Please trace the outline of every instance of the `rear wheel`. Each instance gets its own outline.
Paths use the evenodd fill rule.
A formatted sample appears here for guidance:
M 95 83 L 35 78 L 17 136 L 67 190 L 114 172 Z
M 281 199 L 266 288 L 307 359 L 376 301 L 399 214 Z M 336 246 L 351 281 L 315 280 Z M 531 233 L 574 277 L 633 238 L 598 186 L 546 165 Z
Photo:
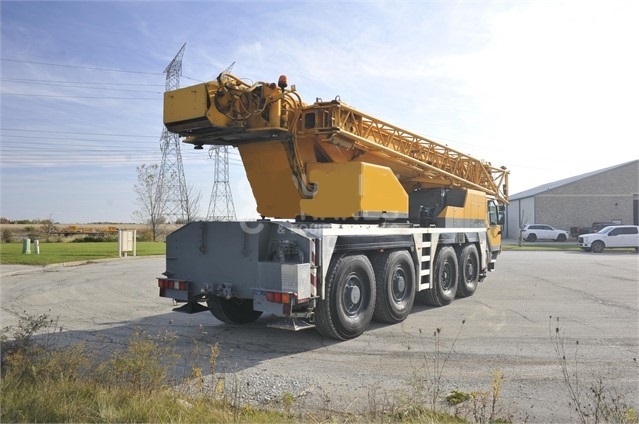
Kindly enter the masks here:
M 388 253 L 379 254 L 373 261 L 376 283 L 376 304 L 373 318 L 378 321 L 393 323 L 397 323 L 403 321 L 409 314 L 412 308 L 414 302 L 416 285 L 415 284 L 415 271 L 411 255 L 405 249 Z
M 538 239 L 537 238 L 536 234 L 532 233 L 533 234 L 529 234 L 527 238 L 525 240 L 530 242 L 534 242 Z
M 479 275 L 479 257 L 477 249 L 475 245 L 469 244 L 462 249 L 459 258 L 459 283 L 457 289 L 457 296 L 462 297 L 468 297 L 473 295 L 477 287 Z
M 596 240 L 598 241 L 594 241 L 591 245 L 591 251 L 595 253 L 602 253 L 605 247 L 604 243 L 602 241 Z
M 444 306 L 450 304 L 454 299 L 457 291 L 458 283 L 458 264 L 456 255 L 454 249 L 449 246 L 444 246 L 437 254 L 434 265 L 433 286 L 429 289 L 419 293 L 421 300 L 430 305 L 437 306 Z
M 315 318 L 316 328 L 322 335 L 341 340 L 352 339 L 362 334 L 370 323 L 375 309 L 376 287 L 374 272 L 371 263 L 364 254 L 343 254 L 333 259 L 326 277 L 325 299 L 318 302 Z
M 248 299 L 237 299 L 233 298 L 229 299 L 225 299 L 221 297 L 214 297 L 211 299 L 207 300 L 207 305 L 214 317 L 223 322 L 231 324 L 244 324 L 253 322 L 261 316 L 262 312 L 253 310 L 253 301 Z

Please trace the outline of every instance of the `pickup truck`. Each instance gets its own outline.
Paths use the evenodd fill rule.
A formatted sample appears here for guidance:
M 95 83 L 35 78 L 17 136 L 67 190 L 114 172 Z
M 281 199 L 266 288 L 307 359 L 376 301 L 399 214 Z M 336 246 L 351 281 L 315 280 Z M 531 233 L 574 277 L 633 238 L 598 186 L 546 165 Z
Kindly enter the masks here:
M 597 253 L 601 253 L 607 248 L 633 248 L 639 253 L 639 226 L 633 225 L 612 225 L 603 228 L 596 233 L 584 234 L 579 236 L 577 240 L 577 245 L 584 251 Z

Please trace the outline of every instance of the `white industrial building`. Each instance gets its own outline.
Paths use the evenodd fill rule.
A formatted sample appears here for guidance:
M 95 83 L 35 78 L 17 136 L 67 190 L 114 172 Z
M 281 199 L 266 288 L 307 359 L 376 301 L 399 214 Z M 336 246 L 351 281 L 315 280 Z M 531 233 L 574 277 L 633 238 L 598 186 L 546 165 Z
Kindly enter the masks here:
M 608 221 L 639 225 L 639 159 L 629 162 L 539 186 L 510 196 L 510 203 L 507 208 L 504 232 L 507 238 L 518 238 L 520 228 L 527 224 L 545 224 L 568 231 L 573 227 L 590 227 L 593 222 Z

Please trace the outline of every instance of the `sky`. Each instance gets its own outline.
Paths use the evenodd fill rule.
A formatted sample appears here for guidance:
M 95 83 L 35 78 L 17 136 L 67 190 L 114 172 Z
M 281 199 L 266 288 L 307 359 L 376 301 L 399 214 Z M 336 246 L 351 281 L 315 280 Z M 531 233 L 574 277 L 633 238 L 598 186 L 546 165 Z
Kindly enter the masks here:
M 639 159 L 639 3 L 633 0 L 569 1 L 231 1 L 185 2 L 153 1 L 125 2 L 38 2 L 0 1 L 0 216 L 11 220 L 50 219 L 60 223 L 137 222 L 137 166 L 161 163 L 162 107 L 166 78 L 164 70 L 185 42 L 180 87 L 211 80 L 233 63 L 232 73 L 246 80 L 274 82 L 284 73 L 306 103 L 337 98 L 368 114 L 510 171 L 509 191 L 512 195 L 547 183 Z M 207 216 L 214 179 L 214 163 L 207 152 L 182 143 L 180 149 L 187 186 L 200 195 L 200 216 Z M 237 151 L 231 148 L 229 178 L 237 219 L 256 218 L 255 203 Z

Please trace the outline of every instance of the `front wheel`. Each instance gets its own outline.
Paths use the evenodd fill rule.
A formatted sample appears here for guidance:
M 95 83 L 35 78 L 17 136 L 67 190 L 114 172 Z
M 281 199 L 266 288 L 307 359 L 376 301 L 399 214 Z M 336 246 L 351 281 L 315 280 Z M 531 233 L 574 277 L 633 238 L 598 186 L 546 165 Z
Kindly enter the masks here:
M 249 299 L 237 299 L 233 298 L 229 299 L 225 299 L 221 297 L 214 297 L 206 301 L 207 305 L 214 317 L 223 322 L 231 324 L 245 324 L 253 322 L 261 316 L 262 312 L 253 310 L 253 301 Z
M 457 257 L 453 248 L 449 246 L 444 246 L 437 254 L 433 270 L 434 272 L 432 282 L 433 286 L 429 289 L 424 291 L 419 294 L 421 300 L 430 305 L 437 306 L 444 306 L 450 304 L 454 299 L 457 291 L 458 283 L 458 264 Z
M 595 253 L 602 253 L 605 247 L 604 243 L 602 241 L 596 240 L 598 241 L 594 241 L 591 245 L 591 251 Z
M 556 240 L 558 242 L 565 242 L 567 239 L 566 235 L 564 234 L 559 234 Z
M 333 260 L 326 276 L 325 299 L 318 302 L 315 318 L 316 328 L 322 335 L 340 340 L 345 340 L 357 337 L 363 333 L 370 323 L 374 312 L 376 295 L 376 285 L 374 271 L 368 258 L 362 254 L 352 254 L 344 253 Z
M 411 255 L 405 249 L 377 255 L 373 260 L 376 282 L 376 304 L 373 318 L 378 321 L 390 323 L 397 323 L 406 319 L 410 312 L 414 302 L 416 288 L 415 279 L 415 271 Z

